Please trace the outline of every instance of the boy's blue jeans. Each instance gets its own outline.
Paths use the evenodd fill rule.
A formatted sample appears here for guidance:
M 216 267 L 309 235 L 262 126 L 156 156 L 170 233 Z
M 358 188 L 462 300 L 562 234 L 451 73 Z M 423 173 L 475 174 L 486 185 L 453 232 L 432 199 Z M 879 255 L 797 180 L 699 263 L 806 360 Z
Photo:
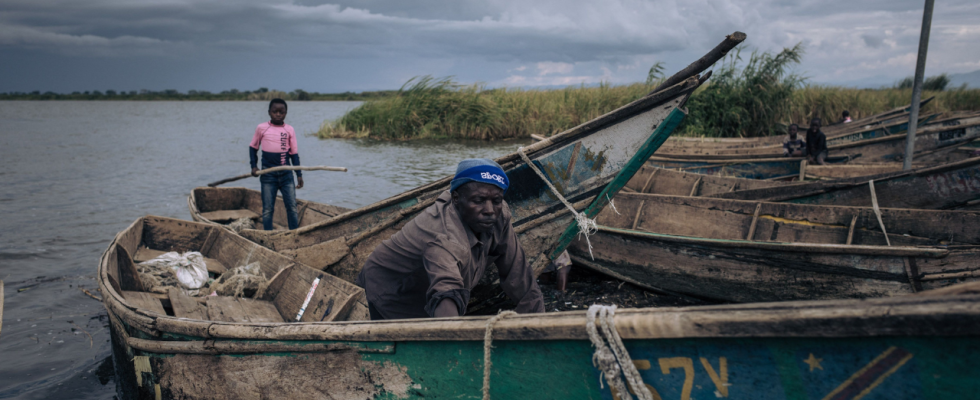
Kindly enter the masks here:
M 262 201 L 262 219 L 264 230 L 273 230 L 273 216 L 275 208 L 275 202 L 278 190 L 280 192 L 283 199 L 288 221 L 288 226 L 290 230 L 298 228 L 298 224 L 297 205 L 295 195 L 295 185 L 292 171 L 281 171 L 260 175 Z

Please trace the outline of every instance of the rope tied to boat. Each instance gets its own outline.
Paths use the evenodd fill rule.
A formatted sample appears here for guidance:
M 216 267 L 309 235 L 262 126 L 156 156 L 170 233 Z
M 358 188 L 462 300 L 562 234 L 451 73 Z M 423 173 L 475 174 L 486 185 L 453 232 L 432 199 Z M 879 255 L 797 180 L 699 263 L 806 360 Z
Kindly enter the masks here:
M 592 252 L 593 247 L 588 237 L 598 232 L 598 227 L 595 219 L 590 218 L 586 215 L 577 211 L 573 207 L 547 178 L 542 171 L 537 168 L 528 157 L 525 153 L 523 146 L 518 148 L 517 152 L 528 166 L 529 166 L 550 189 L 555 196 L 559 199 L 574 216 L 577 225 L 579 229 L 579 234 L 585 237 L 590 254 L 590 258 L 594 259 Z
M 596 350 L 593 356 L 593 365 L 600 369 L 600 387 L 603 387 L 602 378 L 606 379 L 612 388 L 616 390 L 622 399 L 632 399 L 632 397 L 624 384 L 621 375 L 625 377 L 639 400 L 653 400 L 653 396 L 643 382 L 641 377 L 622 341 L 615 326 L 615 306 L 594 305 L 588 307 L 586 328 L 590 339 Z M 596 323 L 597 315 L 602 331 L 601 336 Z
M 487 321 L 484 339 L 484 366 L 483 387 L 482 392 L 484 400 L 489 400 L 490 398 L 489 390 L 490 384 L 490 374 L 492 366 L 491 356 L 492 342 L 492 330 L 496 322 L 508 316 L 517 315 L 516 311 L 502 311 L 497 315 L 491 318 Z

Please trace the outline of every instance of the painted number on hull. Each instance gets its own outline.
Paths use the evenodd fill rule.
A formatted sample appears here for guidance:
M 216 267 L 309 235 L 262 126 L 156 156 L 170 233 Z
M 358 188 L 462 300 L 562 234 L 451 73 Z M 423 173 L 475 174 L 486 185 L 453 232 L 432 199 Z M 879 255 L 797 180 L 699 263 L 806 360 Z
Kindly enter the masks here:
M 673 373 L 684 373 L 684 378 L 680 400 L 690 400 L 695 380 L 695 367 L 693 359 L 688 357 L 658 358 L 659 369 L 663 375 L 669 375 Z M 699 359 L 701 365 L 715 386 L 717 397 L 728 397 L 728 370 L 726 357 L 720 357 L 718 361 L 718 369 L 714 367 L 707 358 L 701 357 Z M 633 361 L 638 370 L 651 370 L 651 361 L 643 359 L 638 359 Z M 664 400 L 654 387 L 648 384 L 644 384 L 655 400 Z M 613 399 L 618 400 L 622 399 L 615 390 L 611 387 Z M 631 395 L 634 389 L 629 388 Z

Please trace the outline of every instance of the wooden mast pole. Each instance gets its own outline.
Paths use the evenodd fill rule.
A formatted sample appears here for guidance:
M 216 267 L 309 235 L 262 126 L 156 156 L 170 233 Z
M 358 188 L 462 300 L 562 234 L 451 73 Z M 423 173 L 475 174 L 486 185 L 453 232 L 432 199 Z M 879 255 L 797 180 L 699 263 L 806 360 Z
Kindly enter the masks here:
M 914 78 L 912 98 L 907 135 L 905 156 L 903 162 L 903 170 L 907 171 L 911 169 L 912 161 L 914 150 L 915 136 L 920 105 L 921 92 L 927 53 L 934 4 L 934 0 L 925 0 L 925 2 L 916 68 Z

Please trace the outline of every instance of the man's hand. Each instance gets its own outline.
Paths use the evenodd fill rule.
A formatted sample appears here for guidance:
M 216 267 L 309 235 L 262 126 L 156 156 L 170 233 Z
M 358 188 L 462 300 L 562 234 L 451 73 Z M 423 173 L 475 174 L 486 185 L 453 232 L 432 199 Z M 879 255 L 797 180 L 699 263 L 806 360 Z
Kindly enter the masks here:
M 302 177 L 300 176 L 301 177 L 297 177 L 298 182 L 296 186 L 296 189 L 300 189 L 303 188 L 304 184 L 304 181 Z
M 260 169 L 252 167 L 254 168 L 251 169 L 251 175 L 254 177 L 260 176 L 257 174 L 259 170 Z

